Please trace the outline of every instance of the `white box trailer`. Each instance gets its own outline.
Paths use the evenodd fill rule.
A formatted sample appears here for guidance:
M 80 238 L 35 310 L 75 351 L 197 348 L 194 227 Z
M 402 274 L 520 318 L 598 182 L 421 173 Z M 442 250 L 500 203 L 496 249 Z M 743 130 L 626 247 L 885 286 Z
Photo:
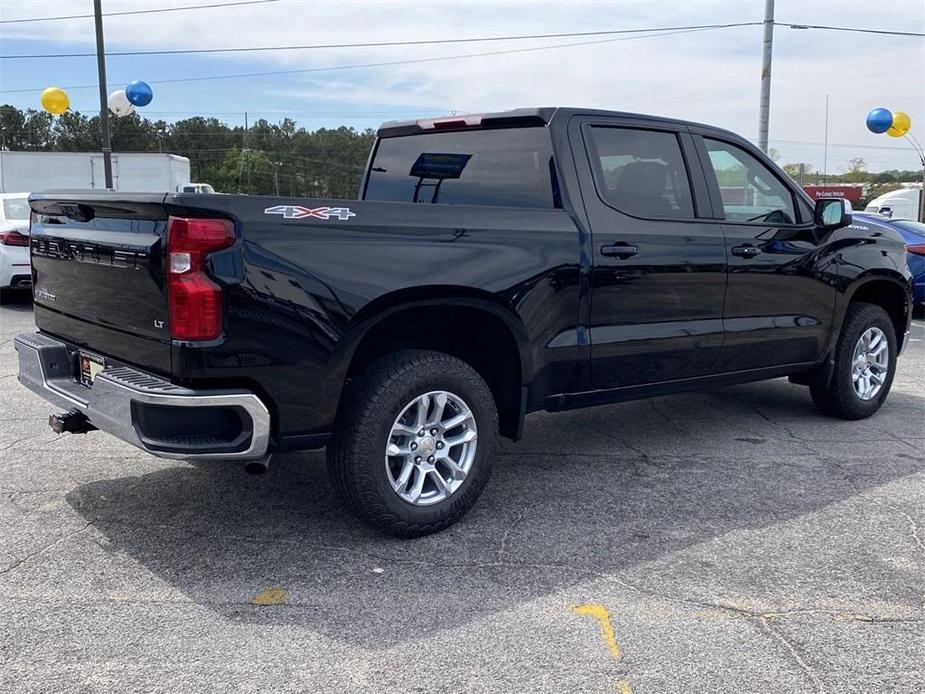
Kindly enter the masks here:
M 906 184 L 901 188 L 884 194 L 872 200 L 863 211 L 877 213 L 897 219 L 918 220 L 920 215 L 920 206 L 921 184 Z
M 36 192 L 53 189 L 105 189 L 103 154 L 94 152 L 42 152 L 0 151 L 0 192 Z M 179 187 L 190 183 L 190 163 L 188 158 L 168 153 L 114 153 L 112 157 L 113 183 L 114 190 L 126 192 L 177 192 Z

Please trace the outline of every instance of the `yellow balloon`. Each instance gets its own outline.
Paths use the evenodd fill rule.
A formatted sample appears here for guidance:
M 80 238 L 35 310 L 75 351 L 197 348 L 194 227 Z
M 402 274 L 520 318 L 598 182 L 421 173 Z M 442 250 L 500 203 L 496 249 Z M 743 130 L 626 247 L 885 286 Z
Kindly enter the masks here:
M 69 107 L 69 98 L 66 92 L 62 89 L 58 87 L 48 87 L 42 93 L 40 99 L 42 107 L 49 113 L 55 115 L 59 115 L 65 112 Z
M 891 127 L 887 130 L 887 134 L 896 138 L 904 136 L 911 128 L 911 120 L 908 114 L 898 111 L 893 113 L 893 122 Z

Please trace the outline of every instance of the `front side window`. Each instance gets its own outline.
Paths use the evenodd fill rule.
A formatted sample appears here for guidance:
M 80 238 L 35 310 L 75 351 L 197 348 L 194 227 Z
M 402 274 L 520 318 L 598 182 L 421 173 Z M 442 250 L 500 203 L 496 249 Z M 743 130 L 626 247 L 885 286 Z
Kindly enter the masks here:
M 677 135 L 673 133 L 626 128 L 595 126 L 590 129 L 591 160 L 599 192 L 604 202 L 622 212 L 642 218 L 676 218 L 689 219 L 694 217 L 690 184 Z
M 742 148 L 722 141 L 704 138 L 705 147 L 720 190 L 726 220 L 736 222 L 751 222 L 775 224 L 796 224 L 796 217 L 792 193 L 768 167 Z
M 442 132 L 383 138 L 378 145 L 369 171 L 364 200 L 550 208 L 559 206 L 553 163 L 550 135 L 546 127 L 486 129 L 457 132 Z

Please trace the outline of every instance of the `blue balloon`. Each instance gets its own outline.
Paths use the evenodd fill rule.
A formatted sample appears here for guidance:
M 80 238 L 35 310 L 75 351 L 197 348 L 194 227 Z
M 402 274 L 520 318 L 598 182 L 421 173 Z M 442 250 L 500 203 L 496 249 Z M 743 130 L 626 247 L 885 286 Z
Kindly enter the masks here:
M 153 92 L 150 86 L 145 82 L 140 80 L 136 80 L 131 82 L 126 86 L 125 91 L 126 96 L 130 103 L 136 106 L 141 107 L 148 105 L 153 100 Z M 892 122 L 892 116 L 889 121 Z
M 867 129 L 876 134 L 881 134 L 885 132 L 892 126 L 893 118 L 893 114 L 888 110 L 884 108 L 876 108 L 869 113 L 866 120 Z

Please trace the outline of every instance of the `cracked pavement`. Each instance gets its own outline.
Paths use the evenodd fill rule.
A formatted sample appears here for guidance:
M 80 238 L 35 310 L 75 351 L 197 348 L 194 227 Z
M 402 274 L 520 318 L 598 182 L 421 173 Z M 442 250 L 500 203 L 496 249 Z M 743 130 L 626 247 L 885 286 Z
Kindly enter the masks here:
M 617 692 L 922 692 L 925 674 L 925 322 L 917 319 L 889 400 L 878 416 L 857 423 L 826 419 L 814 412 L 807 390 L 780 380 L 565 413 L 531 415 L 522 442 L 502 444 L 493 477 L 477 507 L 458 525 L 439 535 L 405 542 L 375 535 L 352 520 L 332 497 L 319 452 L 275 457 L 265 477 L 247 477 L 238 464 L 188 464 L 159 460 L 101 433 L 56 437 L 45 424 L 51 406 L 19 387 L 11 337 L 32 327 L 31 306 L 21 303 L 0 310 L 0 691 L 31 692 Z M 601 637 L 602 627 L 571 609 L 586 604 L 608 617 L 619 652 L 617 661 Z M 280 604 L 252 604 L 269 590 Z

